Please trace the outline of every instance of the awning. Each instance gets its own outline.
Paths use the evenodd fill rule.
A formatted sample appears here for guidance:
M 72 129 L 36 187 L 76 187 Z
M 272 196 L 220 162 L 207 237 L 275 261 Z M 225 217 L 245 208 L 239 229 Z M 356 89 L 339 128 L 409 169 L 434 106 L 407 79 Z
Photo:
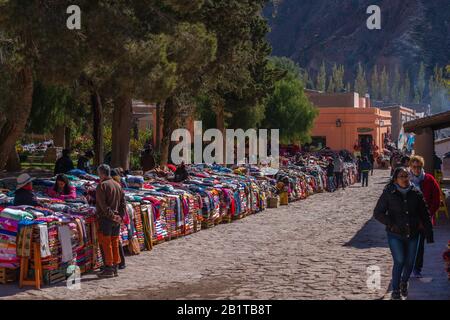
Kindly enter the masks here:
M 430 128 L 434 130 L 438 130 L 450 127 L 450 111 L 445 112 L 426 117 L 407 122 L 403 125 L 405 132 L 412 132 L 416 133 L 422 129 L 426 128 Z

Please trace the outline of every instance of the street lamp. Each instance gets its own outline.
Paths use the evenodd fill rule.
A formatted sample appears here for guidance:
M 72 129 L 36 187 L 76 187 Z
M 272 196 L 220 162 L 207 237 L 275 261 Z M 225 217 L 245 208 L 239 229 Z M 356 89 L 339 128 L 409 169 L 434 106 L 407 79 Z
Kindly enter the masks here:
M 337 128 L 342 127 L 342 120 L 341 119 L 337 119 L 336 122 L 336 127 L 339 127 Z

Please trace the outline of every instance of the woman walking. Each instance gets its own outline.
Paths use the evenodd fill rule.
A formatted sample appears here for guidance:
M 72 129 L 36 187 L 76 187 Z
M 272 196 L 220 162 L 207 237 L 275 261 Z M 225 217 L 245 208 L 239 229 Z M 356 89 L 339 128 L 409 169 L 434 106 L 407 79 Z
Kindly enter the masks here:
M 399 167 L 395 169 L 391 182 L 385 188 L 374 210 L 374 218 L 386 226 L 388 241 L 394 263 L 392 273 L 392 285 L 393 289 L 392 296 L 392 300 L 398 300 L 408 295 L 408 282 L 415 263 L 416 256 L 421 234 L 424 234 L 428 243 L 434 243 L 433 236 L 432 226 L 427 206 L 421 192 L 410 183 L 408 170 L 404 167 Z

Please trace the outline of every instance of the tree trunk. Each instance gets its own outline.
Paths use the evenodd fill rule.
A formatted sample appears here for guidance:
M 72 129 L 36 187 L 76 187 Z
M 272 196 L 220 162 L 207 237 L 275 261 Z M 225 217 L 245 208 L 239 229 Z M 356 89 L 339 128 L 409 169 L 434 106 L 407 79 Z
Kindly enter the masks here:
M 97 91 L 91 91 L 91 104 L 93 116 L 93 129 L 94 151 L 94 165 L 98 166 L 103 163 L 104 155 L 104 136 L 103 121 L 104 123 L 103 115 L 103 111 L 101 97 Z
M 111 163 L 112 167 L 120 167 L 128 171 L 130 167 L 130 142 L 131 138 L 132 116 L 132 100 L 130 95 L 121 95 L 114 100 L 113 124 L 112 149 L 112 161 Z
M 17 84 L 16 88 L 17 92 L 13 101 L 9 102 L 6 116 L 6 120 L 0 131 L 0 169 L 4 168 L 10 156 L 11 150 L 24 131 L 32 107 L 33 87 L 33 76 L 31 68 L 27 67 L 19 72 L 16 80 Z
M 177 116 L 176 110 L 176 106 L 172 97 L 167 99 L 164 107 L 163 114 L 164 112 L 163 119 L 163 136 L 161 140 L 161 156 L 160 165 L 167 165 L 169 158 L 169 153 L 171 138 L 172 131 L 173 131 L 176 124 Z
M 65 148 L 67 149 L 71 149 L 71 128 L 67 126 L 65 128 Z
M 6 171 L 11 172 L 16 172 L 21 170 L 21 165 L 19 157 L 16 150 L 15 146 L 12 147 L 14 148 L 12 148 L 5 167 Z
M 223 104 L 221 104 L 217 107 L 216 112 L 216 125 L 218 130 L 222 133 L 223 137 L 223 152 L 222 156 L 223 160 L 223 163 L 226 163 L 226 138 L 225 125 L 224 108 Z
M 54 146 L 56 147 L 60 147 L 64 149 L 67 148 L 65 144 L 66 140 L 65 135 L 65 129 L 64 125 L 59 125 L 55 127 L 53 135 Z
M 155 128 L 156 132 L 154 133 L 153 133 L 156 137 L 156 149 L 160 154 L 161 150 L 160 148 L 161 146 L 161 103 L 157 103 L 156 108 L 156 123 Z
M 132 121 L 133 125 L 133 136 L 134 140 L 138 141 L 139 139 L 139 128 L 138 121 L 137 119 L 133 119 Z

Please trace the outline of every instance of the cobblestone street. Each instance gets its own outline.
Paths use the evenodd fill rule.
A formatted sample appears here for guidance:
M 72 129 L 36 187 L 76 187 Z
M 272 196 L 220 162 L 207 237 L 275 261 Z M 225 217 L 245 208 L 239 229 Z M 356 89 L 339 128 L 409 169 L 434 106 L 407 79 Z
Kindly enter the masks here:
M 278 209 L 270 209 L 230 224 L 223 224 L 201 232 L 156 246 L 152 252 L 143 252 L 137 256 L 127 257 L 127 268 L 121 272 L 119 278 L 99 280 L 94 273 L 83 276 L 80 290 L 68 290 L 63 282 L 59 286 L 45 287 L 40 291 L 31 289 L 22 290 L 16 285 L 0 286 L 0 297 L 14 299 L 232 299 L 386 299 L 390 280 L 391 260 L 383 226 L 372 219 L 373 208 L 388 178 L 389 171 L 376 171 L 367 188 L 361 188 L 359 184 L 338 192 L 318 194 Z M 367 270 L 368 266 L 378 266 L 381 271 L 381 289 L 374 291 L 367 288 Z M 449 298 L 448 293 L 436 294 L 434 298 Z M 437 261 L 435 268 L 445 269 L 440 255 L 441 267 Z M 442 254 L 444 248 L 437 248 L 433 254 Z M 421 290 L 426 290 L 427 284 L 421 283 Z M 448 289 L 448 284 L 443 283 L 441 290 Z

